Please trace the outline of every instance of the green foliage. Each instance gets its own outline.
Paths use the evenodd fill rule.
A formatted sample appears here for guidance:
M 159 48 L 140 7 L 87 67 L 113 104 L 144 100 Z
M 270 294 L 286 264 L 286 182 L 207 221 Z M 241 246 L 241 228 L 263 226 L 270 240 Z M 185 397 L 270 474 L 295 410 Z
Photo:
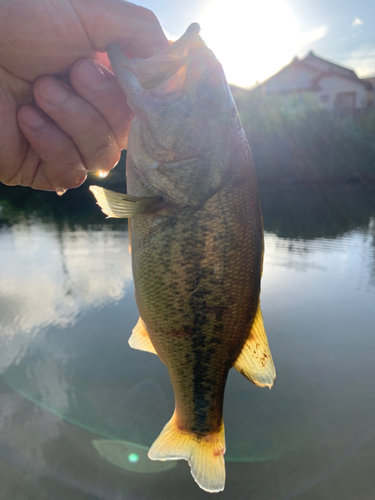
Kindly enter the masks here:
M 260 192 L 262 211 L 265 231 L 276 233 L 280 237 L 305 239 L 306 240 L 324 237 L 329 238 L 334 238 L 362 226 L 366 227 L 375 215 L 375 189 L 365 185 L 347 186 L 342 185 L 338 188 L 329 188 L 321 189 L 321 186 L 297 186 L 284 184 L 260 183 Z
M 354 182 L 375 183 L 375 112 L 370 110 L 354 113 L 337 113 L 322 109 L 313 96 L 300 94 L 266 97 L 253 90 L 247 97 L 241 96 L 237 103 L 243 125 L 248 137 L 258 172 L 259 182 L 288 182 L 308 184 L 356 183 Z

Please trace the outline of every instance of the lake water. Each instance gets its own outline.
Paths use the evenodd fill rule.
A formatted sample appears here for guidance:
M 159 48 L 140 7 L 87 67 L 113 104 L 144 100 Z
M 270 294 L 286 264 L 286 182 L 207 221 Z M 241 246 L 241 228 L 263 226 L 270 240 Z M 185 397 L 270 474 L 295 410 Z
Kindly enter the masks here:
M 186 462 L 151 462 L 146 458 L 147 450 L 173 412 L 173 395 L 166 368 L 155 355 L 130 349 L 127 340 L 138 318 L 134 298 L 126 221 L 107 221 L 99 215 L 97 222 L 88 224 L 76 211 L 62 220 L 36 212 L 7 217 L 8 204 L 3 203 L 0 231 L 0 500 L 165 500 L 214 498 L 196 487 Z M 264 320 L 277 371 L 277 382 L 272 390 L 257 388 L 232 369 L 227 384 L 224 407 L 227 447 L 227 478 L 225 491 L 217 498 L 236 500 L 321 500 L 369 500 L 375 498 L 375 195 L 348 189 L 343 194 L 294 191 L 262 192 L 266 248 L 261 300 Z

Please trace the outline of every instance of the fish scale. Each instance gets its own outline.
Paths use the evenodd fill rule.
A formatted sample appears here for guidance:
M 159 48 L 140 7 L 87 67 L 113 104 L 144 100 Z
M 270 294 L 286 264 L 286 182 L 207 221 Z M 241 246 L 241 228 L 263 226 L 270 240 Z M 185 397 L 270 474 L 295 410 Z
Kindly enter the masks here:
M 167 49 L 146 60 L 128 60 L 118 47 L 109 47 L 108 52 L 117 80 L 124 91 L 135 114 L 130 132 L 127 160 L 127 195 L 119 195 L 97 187 L 90 188 L 107 216 L 131 217 L 131 252 L 136 301 L 141 316 L 128 343 L 133 347 L 156 353 L 167 366 L 175 396 L 175 412 L 149 451 L 149 458 L 157 460 L 187 459 L 190 464 L 192 475 L 202 489 L 213 492 L 222 490 L 225 483 L 223 405 L 224 389 L 229 370 L 233 366 L 256 385 L 271 387 L 275 377 L 275 370 L 264 329 L 259 301 L 263 254 L 263 229 L 256 174 L 252 156 L 220 64 L 199 37 L 197 25 L 192 25 L 182 37 Z

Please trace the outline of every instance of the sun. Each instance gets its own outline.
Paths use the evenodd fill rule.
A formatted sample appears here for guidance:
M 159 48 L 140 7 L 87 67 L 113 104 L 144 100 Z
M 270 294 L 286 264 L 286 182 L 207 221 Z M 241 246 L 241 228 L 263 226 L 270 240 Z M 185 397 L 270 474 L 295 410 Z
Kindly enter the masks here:
M 240 0 L 214 0 L 201 13 L 198 20 L 201 26 L 201 35 L 208 47 L 211 48 L 222 64 L 229 82 L 246 87 L 253 85 L 256 80 L 260 81 L 270 76 L 290 61 L 297 51 L 301 35 L 297 20 L 287 5 L 281 0 L 268 0 L 264 2 Z

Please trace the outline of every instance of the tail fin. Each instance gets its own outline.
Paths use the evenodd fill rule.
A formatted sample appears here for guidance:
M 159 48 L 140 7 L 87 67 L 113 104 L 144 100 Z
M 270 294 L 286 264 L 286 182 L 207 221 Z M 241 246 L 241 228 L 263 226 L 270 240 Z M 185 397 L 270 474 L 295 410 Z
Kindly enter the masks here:
M 149 458 L 153 460 L 170 460 L 183 459 L 187 460 L 190 466 L 192 475 L 195 480 L 202 489 L 209 492 L 218 492 L 224 490 L 225 480 L 225 464 L 224 460 L 225 446 L 224 425 L 222 424 L 220 431 L 203 437 L 199 437 L 192 433 L 182 431 L 177 428 L 175 414 L 167 424 L 166 424 L 161 433 L 151 447 L 148 454 Z

